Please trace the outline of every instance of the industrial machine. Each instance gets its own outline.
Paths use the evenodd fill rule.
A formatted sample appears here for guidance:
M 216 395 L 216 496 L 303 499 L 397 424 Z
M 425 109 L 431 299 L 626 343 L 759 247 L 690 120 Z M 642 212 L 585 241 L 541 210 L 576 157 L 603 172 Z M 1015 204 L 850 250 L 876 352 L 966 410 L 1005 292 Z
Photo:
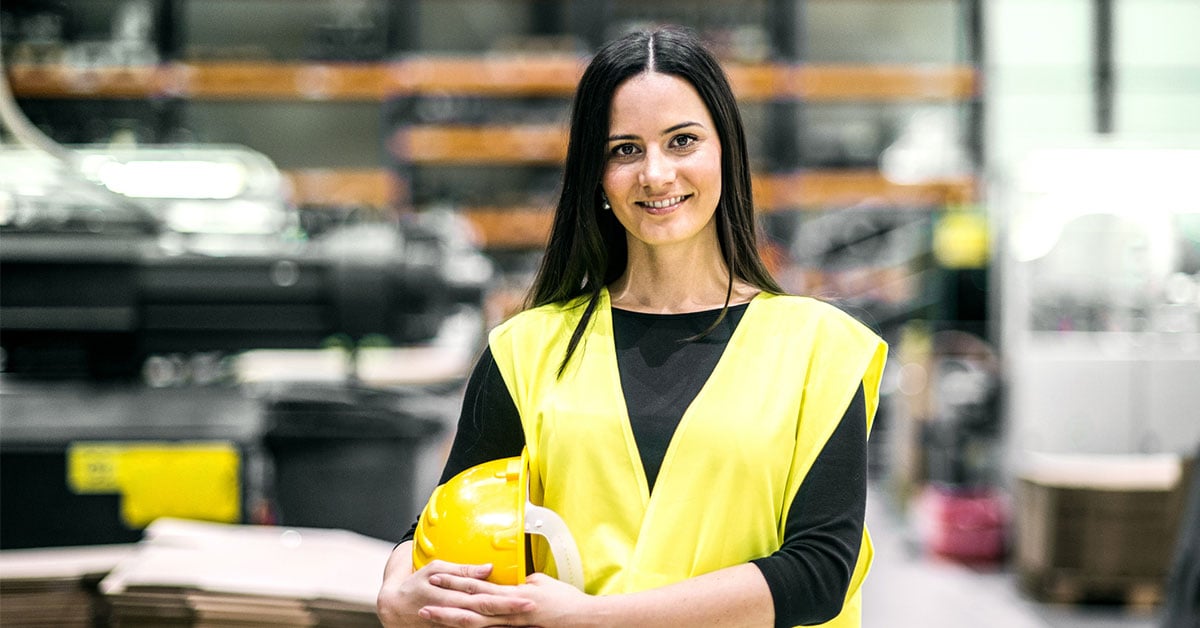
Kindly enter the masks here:
M 163 356 L 204 356 L 262 348 L 317 348 L 331 343 L 404 345 L 432 339 L 445 319 L 463 307 L 479 309 L 492 267 L 446 216 L 415 216 L 409 220 L 359 222 L 338 225 L 312 237 L 302 229 L 297 210 L 288 203 L 283 176 L 264 155 L 231 145 L 119 148 L 71 147 L 77 169 L 46 152 L 21 148 L 0 148 L 0 332 L 5 372 L 36 376 L 129 377 L 145 371 L 151 381 L 164 369 Z

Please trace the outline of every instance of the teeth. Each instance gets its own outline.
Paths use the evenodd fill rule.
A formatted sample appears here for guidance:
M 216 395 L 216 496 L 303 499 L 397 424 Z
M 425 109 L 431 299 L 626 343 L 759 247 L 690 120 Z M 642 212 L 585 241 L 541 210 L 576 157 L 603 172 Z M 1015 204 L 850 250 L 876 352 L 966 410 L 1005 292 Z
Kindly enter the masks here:
M 658 209 L 669 207 L 682 201 L 686 196 L 679 196 L 659 201 L 649 201 L 642 203 L 647 206 Z

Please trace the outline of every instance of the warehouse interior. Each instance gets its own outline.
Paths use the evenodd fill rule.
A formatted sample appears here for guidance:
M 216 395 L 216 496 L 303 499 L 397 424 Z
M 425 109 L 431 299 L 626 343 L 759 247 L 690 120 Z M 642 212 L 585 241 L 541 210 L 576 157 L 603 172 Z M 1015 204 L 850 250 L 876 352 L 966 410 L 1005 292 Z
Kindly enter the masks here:
M 761 254 L 784 290 L 837 303 L 890 344 L 870 449 L 868 521 L 877 550 L 864 595 L 864 627 L 1193 628 L 1200 625 L 1200 201 L 1200 3 L 1188 0 L 4 0 L 0 7 L 0 536 L 0 626 L 378 626 L 373 606 L 383 562 L 435 488 L 451 442 L 467 377 L 490 329 L 521 309 L 547 238 L 561 180 L 572 94 L 591 53 L 614 36 L 660 24 L 682 24 L 699 34 L 727 70 L 746 128 Z

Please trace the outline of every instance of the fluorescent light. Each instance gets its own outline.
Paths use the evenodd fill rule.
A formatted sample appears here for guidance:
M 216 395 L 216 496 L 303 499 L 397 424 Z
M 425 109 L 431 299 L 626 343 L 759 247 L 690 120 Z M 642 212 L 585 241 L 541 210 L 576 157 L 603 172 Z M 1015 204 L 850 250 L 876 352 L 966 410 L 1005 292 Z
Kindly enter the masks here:
M 115 192 L 131 197 L 144 198 L 210 199 L 229 199 L 240 195 L 246 187 L 247 174 L 242 164 L 232 163 L 177 160 L 179 161 L 138 161 L 124 162 L 108 161 L 100 166 L 97 175 L 104 185 Z
M 268 234 L 277 233 L 282 226 L 281 215 L 272 207 L 261 203 L 239 200 L 215 203 L 196 200 L 182 200 L 171 204 L 166 208 L 165 221 L 172 230 L 183 233 L 256 234 Z

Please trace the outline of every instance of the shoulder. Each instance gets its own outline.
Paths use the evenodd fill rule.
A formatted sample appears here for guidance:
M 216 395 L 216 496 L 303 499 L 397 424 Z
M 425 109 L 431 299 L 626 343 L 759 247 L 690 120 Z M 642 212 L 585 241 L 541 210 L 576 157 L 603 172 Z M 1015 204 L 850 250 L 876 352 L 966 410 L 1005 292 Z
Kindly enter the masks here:
M 763 294 L 759 298 L 764 309 L 774 316 L 821 326 L 843 327 L 873 334 L 867 325 L 837 305 L 811 297 L 788 295 Z
M 873 417 L 878 401 L 878 392 L 888 352 L 887 343 L 874 331 L 860 320 L 836 305 L 815 298 L 785 295 L 773 295 L 765 299 L 766 309 L 774 315 L 768 324 L 776 329 L 784 330 L 790 340 L 779 344 L 787 345 L 789 341 L 806 348 L 803 353 L 808 363 L 821 363 L 823 372 L 843 374 L 855 385 L 846 392 L 846 401 L 860 382 L 866 392 L 869 416 Z
M 559 325 L 570 322 L 578 321 L 587 305 L 587 298 L 577 298 L 566 302 L 548 304 L 524 310 L 513 315 L 495 327 L 492 333 L 508 333 L 525 329 L 544 329 L 546 325 Z
M 764 315 L 757 319 L 777 336 L 776 342 L 784 343 L 795 342 L 821 354 L 830 353 L 845 355 L 870 355 L 886 353 L 886 344 L 880 336 L 866 324 L 837 305 L 816 298 L 790 295 L 762 295 L 760 305 Z
M 527 341 L 532 337 L 548 340 L 565 333 L 572 332 L 586 309 L 588 301 L 586 296 L 563 302 L 548 304 L 525 310 L 513 315 L 493 328 L 489 334 L 489 342 L 494 348 L 498 343 Z
M 533 308 L 517 313 L 491 330 L 488 336 L 488 346 L 498 366 L 507 376 L 512 375 L 514 384 L 521 385 L 523 373 L 557 373 L 565 349 L 587 305 L 587 298 L 581 298 L 566 302 L 550 304 Z

